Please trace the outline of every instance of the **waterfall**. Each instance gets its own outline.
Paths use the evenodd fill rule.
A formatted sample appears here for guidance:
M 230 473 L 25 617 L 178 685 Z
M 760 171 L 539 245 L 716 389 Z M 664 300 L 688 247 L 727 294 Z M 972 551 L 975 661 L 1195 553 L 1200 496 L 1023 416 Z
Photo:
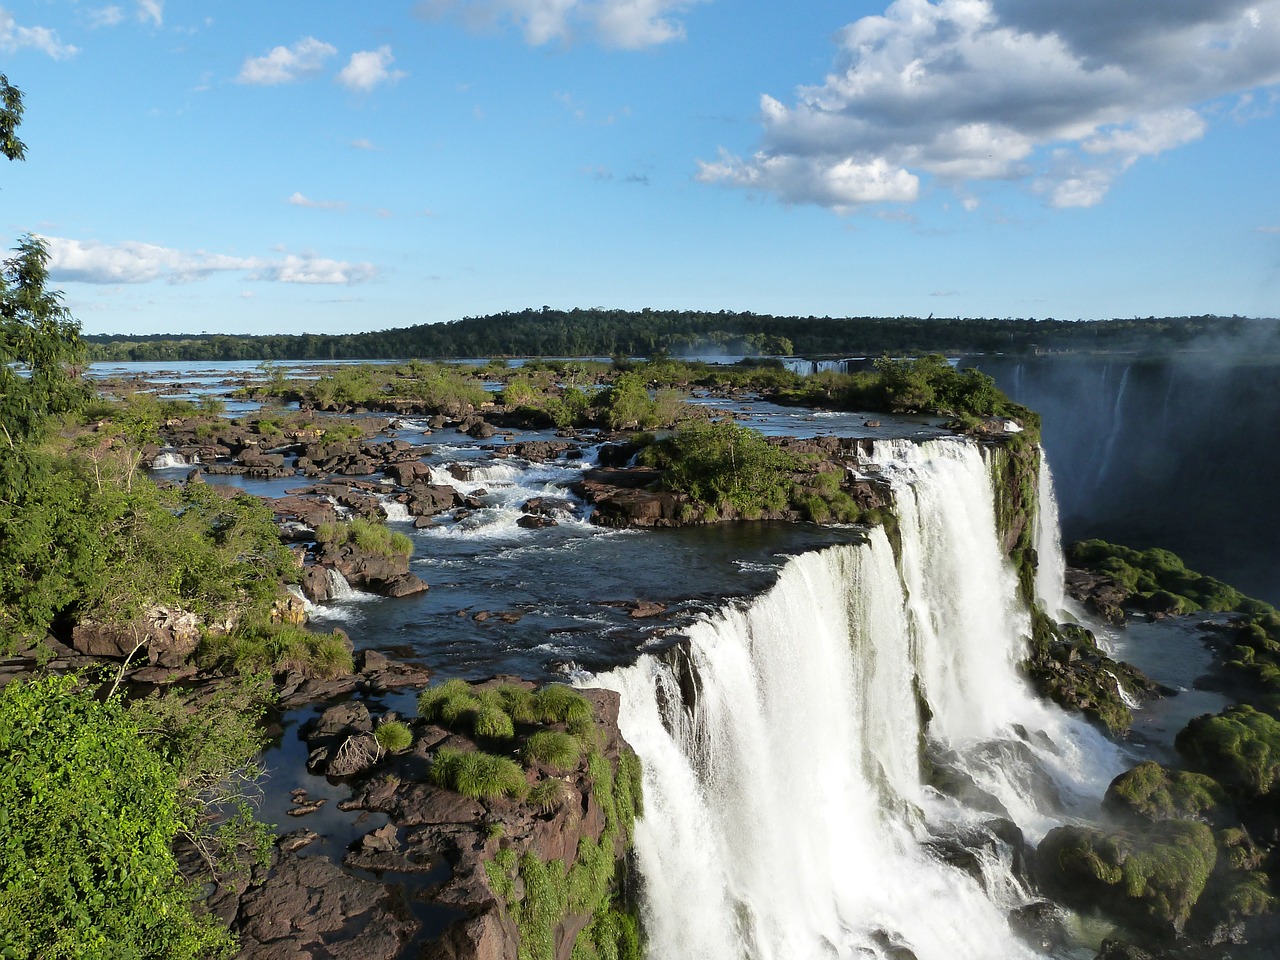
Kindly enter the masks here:
M 1119 384 L 1111 414 L 1111 427 L 1105 442 L 1102 455 L 1099 460 L 1099 467 L 1095 482 L 1095 492 L 1100 491 L 1109 469 L 1118 436 L 1123 428 L 1123 404 L 1131 370 L 1131 366 L 1126 364 Z
M 1028 617 L 1016 602 L 1015 578 L 998 551 L 990 476 L 976 445 L 960 440 L 877 444 L 867 467 L 880 469 L 893 486 L 899 514 L 897 554 L 882 528 L 871 529 L 863 542 L 826 548 L 787 561 L 773 589 L 744 606 L 726 609 L 692 626 L 685 642 L 591 681 L 620 692 L 622 732 L 644 760 L 645 813 L 634 834 L 651 956 L 669 960 L 794 960 L 898 956 L 902 948 L 921 960 L 1037 956 L 1011 933 L 1005 914 L 1028 900 L 983 809 L 1005 812 L 1034 840 L 1054 824 L 1063 804 L 1097 798 L 1121 764 L 1099 734 L 1034 699 L 1016 673 Z M 986 836 L 977 876 L 948 863 L 934 852 L 946 838 Z M 931 759 L 972 785 L 973 807 L 945 796 L 925 783 L 922 748 Z
M 1037 556 L 1037 568 L 1035 580 L 1036 599 L 1045 613 L 1055 620 L 1066 619 L 1065 575 L 1066 563 L 1061 540 L 1058 503 L 1052 475 L 1044 449 L 1041 447 L 1037 494 L 1037 512 L 1033 543 Z
M 361 599 L 364 595 L 351 586 L 342 573 L 333 567 L 327 567 L 326 570 L 329 587 L 329 596 L 332 601 L 339 602 Z

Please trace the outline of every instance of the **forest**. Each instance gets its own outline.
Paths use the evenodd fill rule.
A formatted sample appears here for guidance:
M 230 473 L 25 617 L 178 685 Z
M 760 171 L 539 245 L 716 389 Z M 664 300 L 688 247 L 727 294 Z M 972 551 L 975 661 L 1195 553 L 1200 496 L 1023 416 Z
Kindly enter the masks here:
M 1248 338 L 1267 353 L 1280 353 L 1280 329 L 1275 321 L 1213 316 L 1075 321 L 1052 319 L 817 317 L 781 317 L 748 312 L 659 310 L 628 311 L 599 308 L 552 309 L 545 307 L 364 333 L 275 335 L 86 335 L 90 359 L 102 361 L 297 360 L 404 358 L 474 358 L 508 356 L 589 357 L 726 354 L 735 355 L 869 356 L 935 353 L 1142 352 L 1146 355 L 1211 348 L 1223 338 Z

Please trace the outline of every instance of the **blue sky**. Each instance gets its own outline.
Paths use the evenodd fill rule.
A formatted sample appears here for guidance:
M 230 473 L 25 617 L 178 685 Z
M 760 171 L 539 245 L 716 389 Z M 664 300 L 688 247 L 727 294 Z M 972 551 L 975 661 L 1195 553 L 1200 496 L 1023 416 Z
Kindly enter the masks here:
M 340 332 L 370 330 L 546 305 L 750 310 L 783 314 L 1097 318 L 1210 313 L 1280 315 L 1280 119 L 1280 0 L 919 0 L 782 3 L 762 0 L 429 0 L 401 3 L 0 0 L 0 71 L 25 92 L 27 161 L 0 166 L 0 228 L 7 246 L 28 230 L 48 239 L 54 278 L 86 332 Z

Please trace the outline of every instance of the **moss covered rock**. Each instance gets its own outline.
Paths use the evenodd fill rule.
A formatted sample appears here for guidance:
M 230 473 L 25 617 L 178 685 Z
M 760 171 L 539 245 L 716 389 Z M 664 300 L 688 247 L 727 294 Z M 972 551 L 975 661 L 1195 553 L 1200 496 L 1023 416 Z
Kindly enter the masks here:
M 1148 820 L 1206 820 L 1217 822 L 1223 814 L 1222 807 L 1228 800 L 1225 790 L 1212 778 L 1203 774 L 1168 769 L 1153 761 L 1147 761 L 1115 778 L 1109 786 L 1103 801 L 1104 808 L 1113 813 Z
M 1217 715 L 1206 715 L 1193 719 L 1178 735 L 1175 742 L 1178 750 L 1190 766 L 1211 775 L 1233 792 L 1246 800 L 1272 795 L 1280 785 L 1280 721 L 1247 705 L 1239 705 Z
M 1039 879 L 1047 892 L 1076 909 L 1102 912 L 1117 920 L 1165 938 L 1180 933 L 1200 897 L 1217 861 L 1217 848 L 1212 830 L 1203 823 L 1184 821 L 1164 821 L 1140 833 L 1124 831 L 1110 833 L 1082 826 L 1065 826 L 1054 829 L 1042 840 L 1037 857 Z

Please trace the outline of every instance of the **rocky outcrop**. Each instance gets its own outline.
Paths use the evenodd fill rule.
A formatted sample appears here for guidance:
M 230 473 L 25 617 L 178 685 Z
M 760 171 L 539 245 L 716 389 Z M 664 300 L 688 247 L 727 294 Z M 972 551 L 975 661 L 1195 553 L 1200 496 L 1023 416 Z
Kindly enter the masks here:
M 123 660 L 130 657 L 163 668 L 177 668 L 182 666 L 199 645 L 203 623 L 194 613 L 156 606 L 149 609 L 132 623 L 125 624 L 115 623 L 107 624 L 85 621 L 78 624 L 72 630 L 72 647 L 78 653 L 95 658 Z
M 533 693 L 533 685 L 507 679 L 473 687 L 453 685 L 454 706 L 496 705 L 503 696 L 520 718 L 501 754 L 525 756 L 520 790 L 463 796 L 433 770 L 446 755 L 472 753 L 497 743 L 475 733 L 476 716 L 450 709 L 455 730 L 424 719 L 409 721 L 413 744 L 399 751 L 368 749 L 368 762 L 345 773 L 333 764 L 356 751 L 350 743 L 377 743 L 378 731 L 393 715 L 373 716 L 363 701 L 332 705 L 304 729 L 314 770 L 352 779 L 353 794 L 339 809 L 385 816 L 390 821 L 367 831 L 351 845 L 340 866 L 321 856 L 300 856 L 294 851 L 317 838 L 305 829 L 281 838 L 270 867 L 256 871 L 249 885 L 230 883 L 209 900 L 241 936 L 243 957 L 355 960 L 401 957 L 410 942 L 422 943 L 413 955 L 442 960 L 518 960 L 525 936 L 550 936 L 553 956 L 567 960 L 594 914 L 611 908 L 614 873 L 624 862 L 639 776 L 617 729 L 617 694 L 601 691 Z M 545 870 L 548 883 L 573 883 L 574 901 L 545 928 L 523 905 L 532 894 L 524 873 Z M 572 725 L 583 748 L 574 758 L 556 758 L 533 751 L 527 742 L 536 732 L 564 732 Z M 434 917 L 435 930 L 423 927 L 425 917 Z

